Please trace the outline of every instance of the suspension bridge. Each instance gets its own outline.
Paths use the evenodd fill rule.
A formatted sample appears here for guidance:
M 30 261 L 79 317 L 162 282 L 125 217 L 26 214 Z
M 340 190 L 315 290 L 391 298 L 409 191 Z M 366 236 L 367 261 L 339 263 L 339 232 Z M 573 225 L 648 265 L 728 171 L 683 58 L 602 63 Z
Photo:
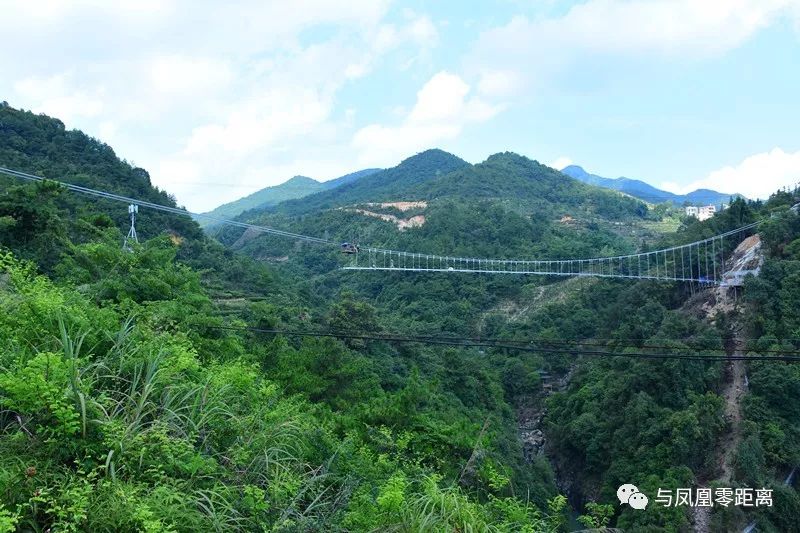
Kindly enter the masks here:
M 438 272 L 445 273 L 534 275 L 574 277 L 590 277 L 672 281 L 727 286 L 740 285 L 747 274 L 757 275 L 760 268 L 760 260 L 741 263 L 743 253 L 736 248 L 744 238 L 754 233 L 758 223 L 751 223 L 727 232 L 694 242 L 652 251 L 607 257 L 540 259 L 475 258 L 425 254 L 366 246 L 347 245 L 351 263 L 341 267 L 348 271 Z M 338 247 L 346 246 L 335 241 L 217 217 L 80 186 L 63 181 L 53 180 L 7 168 L 0 167 L 0 173 L 27 181 L 37 182 L 52 181 L 72 192 L 127 203 L 131 219 L 131 229 L 124 245 L 137 240 L 133 220 L 139 206 L 176 214 L 208 219 L 219 223 L 296 240 Z
M 728 232 L 694 242 L 652 251 L 607 257 L 553 259 L 549 260 L 529 259 L 495 259 L 441 256 L 361 246 L 353 256 L 352 264 L 342 267 L 346 270 L 370 271 L 435 272 L 462 273 L 537 275 L 550 276 L 620 278 L 691 282 L 720 285 L 740 285 L 745 274 L 758 274 L 759 264 L 750 265 L 754 268 L 736 269 L 732 268 L 742 259 L 735 251 L 743 238 L 754 232 L 758 223 L 751 223 Z

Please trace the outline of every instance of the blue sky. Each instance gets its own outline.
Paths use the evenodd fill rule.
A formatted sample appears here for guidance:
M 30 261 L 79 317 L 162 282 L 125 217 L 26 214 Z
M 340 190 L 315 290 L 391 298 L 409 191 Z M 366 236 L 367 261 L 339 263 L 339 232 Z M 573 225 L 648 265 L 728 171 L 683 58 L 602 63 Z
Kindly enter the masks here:
M 388 167 L 426 148 L 439 147 L 476 163 L 499 151 L 511 150 L 559 168 L 572 161 L 599 175 L 633 177 L 679 192 L 703 186 L 759 198 L 800 178 L 800 0 L 586 0 L 577 2 L 500 0 L 489 2 L 355 0 L 335 2 L 317 0 L 212 2 L 180 0 L 31 0 L 2 2 L 0 27 L 6 46 L 0 47 L 0 98 L 13 106 L 51 114 L 113 146 L 119 156 L 147 169 L 157 185 L 175 194 L 180 204 L 202 211 L 302 173 L 323 181 L 364 167 Z

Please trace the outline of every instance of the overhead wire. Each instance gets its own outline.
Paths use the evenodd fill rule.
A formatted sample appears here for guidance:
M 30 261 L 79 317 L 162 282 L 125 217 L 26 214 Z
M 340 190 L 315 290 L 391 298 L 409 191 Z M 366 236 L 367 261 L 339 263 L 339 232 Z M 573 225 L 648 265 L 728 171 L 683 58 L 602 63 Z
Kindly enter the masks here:
M 563 339 L 559 340 L 548 340 L 534 339 L 529 341 L 517 341 L 522 343 L 529 342 L 533 343 L 540 342 L 545 342 L 549 344 L 554 344 L 572 346 L 609 347 L 636 348 L 642 350 L 680 350 L 686 348 L 665 345 L 661 344 L 626 344 L 614 339 L 608 340 L 596 339 L 592 341 Z M 689 344 L 680 339 L 672 339 L 679 342 L 683 342 L 687 348 L 694 351 L 707 352 L 720 352 L 725 349 L 696 345 L 698 344 Z M 800 350 L 764 349 L 759 349 L 757 353 L 795 354 L 800 355 Z M 663 341 L 669 339 L 657 339 Z
M 0 166 L 0 173 L 28 181 L 35 182 L 52 181 L 73 192 L 125 203 L 138 205 L 160 211 L 181 215 L 207 219 L 216 222 L 284 237 L 330 245 L 336 245 L 334 241 L 218 217 L 202 213 L 194 213 L 187 210 L 94 189 L 57 180 L 53 180 Z M 577 353 L 573 350 L 548 348 L 541 345 L 544 341 L 495 340 L 491 341 L 463 338 L 396 335 L 363 335 L 339 332 L 304 332 L 284 330 L 266 330 L 254 328 L 243 328 L 248 330 L 292 336 L 324 336 L 341 338 L 368 339 L 398 342 L 408 342 L 473 347 L 485 347 L 502 348 L 551 353 Z M 770 356 L 712 355 L 632 353 L 580 350 L 579 355 L 644 358 L 661 358 L 703 360 L 776 360 L 789 361 L 800 360 L 800 357 L 784 356 Z M 681 245 L 650 253 L 655 253 L 671 251 L 705 243 L 755 227 L 759 223 L 755 222 L 716 236 L 687 245 Z M 369 248 L 374 252 L 409 254 L 404 252 L 375 248 Z M 588 260 L 610 260 L 628 258 L 635 256 L 615 256 Z M 599 346 L 596 344 L 584 342 L 568 344 L 567 346 Z M 763 353 L 796 353 L 783 350 L 762 350 Z M 443 258 L 447 260 L 459 260 L 467 258 L 458 258 L 429 255 L 425 257 Z M 640 349 L 649 349 L 652 347 L 636 347 Z M 559 344 L 556 340 L 548 344 Z M 515 260 L 498 260 L 504 262 Z
M 203 325 L 198 327 L 222 330 L 245 331 L 294 337 L 324 337 L 359 340 L 372 340 L 389 342 L 427 344 L 471 348 L 496 348 L 548 354 L 579 355 L 598 357 L 618 357 L 636 359 L 667 359 L 714 362 L 737 361 L 769 361 L 800 362 L 800 352 L 795 356 L 784 355 L 780 356 L 770 355 L 760 356 L 731 354 L 717 355 L 684 354 L 668 353 L 614 352 L 601 350 L 571 349 L 564 347 L 555 348 L 547 346 L 547 342 L 536 344 L 520 344 L 515 341 L 495 339 L 491 341 L 474 341 L 468 338 L 422 336 L 395 334 L 310 330 L 295 330 L 276 328 L 259 328 L 243 326 L 225 326 Z
M 699 254 L 700 245 L 751 229 L 760 223 L 754 222 L 716 236 L 688 244 L 674 246 L 663 250 L 618 256 L 560 260 L 536 259 L 486 259 L 455 257 L 399 251 L 373 247 L 364 247 L 368 254 L 376 256 L 383 255 L 385 263 L 386 254 L 396 255 L 403 258 L 404 266 L 374 267 L 365 269 L 392 270 L 435 270 L 461 272 L 532 273 L 547 275 L 567 275 L 590 276 L 594 274 L 583 272 L 566 273 L 562 272 L 532 272 L 500 269 L 500 265 L 519 264 L 535 264 L 572 263 L 578 261 L 583 264 L 601 261 L 608 261 L 610 266 L 615 259 L 622 265 L 625 259 L 640 258 L 643 254 L 649 259 L 651 255 L 669 251 L 682 250 L 696 246 Z M 27 181 L 38 182 L 50 181 L 61 185 L 73 192 L 144 207 L 169 213 L 203 219 L 222 224 L 293 239 L 327 245 L 339 245 L 331 240 L 228 219 L 204 213 L 196 213 L 183 209 L 85 187 L 58 180 L 54 180 L 0 166 L 0 173 Z M 477 262 L 499 267 L 497 269 L 475 270 L 456 269 L 448 266 L 444 269 L 413 268 L 409 269 L 405 267 L 405 261 L 408 257 L 415 258 L 420 262 L 425 258 L 426 264 L 431 260 L 449 265 L 457 263 L 470 264 Z M 604 274 L 600 272 L 599 276 L 652 279 L 660 279 L 656 276 L 635 276 L 627 274 Z M 682 277 L 677 281 L 691 281 L 692 279 Z M 354 267 L 343 267 L 350 270 Z M 364 269 L 359 266 L 354 269 Z
M 0 167 L 0 173 L 33 182 L 43 182 L 47 181 L 59 184 L 71 191 L 87 195 L 141 206 L 169 213 L 206 219 L 211 221 L 247 229 L 251 229 L 266 233 L 284 237 L 330 245 L 336 245 L 335 241 L 281 230 L 273 228 L 236 221 L 202 213 L 195 213 L 187 210 L 155 203 L 143 200 L 89 188 L 62 181 L 55 180 Z

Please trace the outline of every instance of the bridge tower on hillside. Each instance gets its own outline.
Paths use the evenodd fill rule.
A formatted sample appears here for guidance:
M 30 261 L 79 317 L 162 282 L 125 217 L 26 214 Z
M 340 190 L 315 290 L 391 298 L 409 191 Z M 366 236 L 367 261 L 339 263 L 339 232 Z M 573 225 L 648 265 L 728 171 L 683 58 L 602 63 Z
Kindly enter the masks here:
M 136 214 L 138 214 L 138 205 L 134 204 L 130 204 L 128 207 L 128 210 L 131 222 L 130 230 L 124 240 L 123 245 L 123 249 L 130 251 L 132 251 L 132 247 L 130 243 L 134 242 L 138 244 L 138 238 L 135 227 L 135 222 Z

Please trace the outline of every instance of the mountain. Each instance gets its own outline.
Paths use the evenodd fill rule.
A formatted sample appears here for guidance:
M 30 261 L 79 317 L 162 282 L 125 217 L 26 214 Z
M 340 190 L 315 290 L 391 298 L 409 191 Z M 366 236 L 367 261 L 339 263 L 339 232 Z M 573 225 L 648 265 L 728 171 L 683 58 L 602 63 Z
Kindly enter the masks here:
M 568 514 L 594 530 L 681 531 L 690 528 L 690 509 L 654 507 L 645 512 L 619 504 L 615 495 L 620 483 L 635 482 L 644 494 L 698 485 L 774 488 L 774 504 L 743 513 L 718 506 L 711 510 L 711 530 L 738 531 L 755 518 L 763 531 L 800 531 L 800 495 L 783 480 L 800 459 L 800 372 L 787 355 L 800 351 L 800 218 L 790 209 L 800 201 L 800 191 L 785 191 L 764 202 L 738 201 L 707 221 L 688 220 L 673 233 L 642 236 L 633 230 L 653 223 L 659 212 L 632 197 L 581 182 L 515 153 L 499 153 L 474 166 L 437 149 L 412 156 L 396 167 L 296 200 L 242 213 L 279 229 L 328 238 L 322 243 L 258 234 L 214 241 L 187 216 L 141 209 L 139 246 L 120 247 L 128 225 L 126 204 L 76 195 L 52 183 L 31 184 L 0 178 L 0 531 L 268 531 L 565 531 Z M 382 264 L 379 250 L 342 255 L 338 240 L 355 235 L 360 243 L 412 252 L 479 258 L 533 259 L 614 256 L 646 247 L 651 251 L 716 235 L 758 221 L 765 257 L 761 274 L 736 291 L 736 306 L 724 288 L 645 280 L 449 272 L 341 271 L 343 264 Z M 146 172 L 117 158 L 111 148 L 48 117 L 0 107 L 0 165 L 175 206 L 167 193 L 151 186 Z M 399 227 L 391 217 L 418 219 L 417 226 Z M 729 361 L 731 343 L 748 361 Z M 418 200 L 412 204 L 380 204 L 398 199 Z
M 333 179 L 321 183 L 325 189 L 330 189 L 345 185 L 367 176 L 383 170 L 378 168 L 369 168 L 347 174 L 338 178 Z
M 651 203 L 671 202 L 679 206 L 687 203 L 693 205 L 714 205 L 718 206 L 724 203 L 729 203 L 732 197 L 738 197 L 742 195 L 723 193 L 706 189 L 699 189 L 685 195 L 680 195 L 659 189 L 639 180 L 622 177 L 614 179 L 607 178 L 586 172 L 581 166 L 571 165 L 562 169 L 561 172 L 573 178 L 589 184 L 619 191 Z
M 249 209 L 272 206 L 283 201 L 303 197 L 324 189 L 323 184 L 311 178 L 303 176 L 296 176 L 276 186 L 267 187 L 237 200 L 219 206 L 212 210 L 203 214 L 219 218 L 233 218 Z M 198 223 L 202 226 L 211 226 L 217 223 L 213 221 L 202 217 L 197 217 Z
M 174 197 L 152 185 L 147 171 L 120 160 L 111 147 L 77 130 L 68 130 L 60 120 L 14 108 L 0 101 L 0 165 L 9 168 L 90 188 L 102 190 L 171 207 L 177 207 Z M 6 242 L 18 242 L 21 257 L 37 257 L 44 268 L 52 266 L 69 247 L 70 236 L 91 227 L 100 232 L 116 226 L 127 233 L 130 223 L 127 205 L 96 197 L 87 202 L 87 198 L 61 192 L 58 188 L 42 185 L 38 188 L 19 189 L 20 180 L 0 175 L 0 199 L 9 203 L 24 202 L 25 206 L 14 209 L 17 222 L 11 225 Z M 156 211 L 141 214 L 135 226 L 142 236 L 151 236 L 167 232 L 193 242 L 204 239 L 201 229 L 188 217 Z M 62 213 L 62 219 L 56 223 L 58 231 L 50 232 L 51 228 L 42 226 L 44 220 L 52 220 L 44 214 L 55 212 L 56 206 Z
M 598 203 L 624 207 L 631 214 L 637 213 L 638 202 L 607 191 L 572 180 L 564 180 L 562 175 L 550 168 L 526 157 L 510 152 L 493 154 L 483 162 L 473 165 L 462 166 L 452 172 L 435 176 L 428 180 L 410 184 L 405 189 L 405 194 L 411 198 L 432 200 L 445 197 L 469 199 L 501 200 L 523 208 L 529 212 L 543 213 L 585 208 L 597 211 Z M 609 212 L 602 216 L 616 217 Z
M 324 182 L 319 182 L 309 177 L 303 176 L 295 176 L 285 182 L 275 186 L 267 187 L 237 200 L 224 204 L 205 214 L 219 218 L 234 218 L 246 210 L 270 207 L 287 200 L 302 198 L 319 191 L 332 189 L 350 183 L 376 172 L 381 169 L 364 169 Z M 201 217 L 197 217 L 198 222 L 202 227 L 215 226 L 216 222 Z
M 285 202 L 278 207 L 278 211 L 295 214 L 362 202 L 391 201 L 409 199 L 414 187 L 435 177 L 447 174 L 457 169 L 469 166 L 467 162 L 454 155 L 438 149 L 430 149 L 405 159 L 395 167 L 371 173 L 358 179 L 347 182 L 339 186 L 302 199 Z
M 486 161 L 473 165 L 440 149 L 431 149 L 407 158 L 396 166 L 363 178 L 353 183 L 267 208 L 249 210 L 238 217 L 239 221 L 276 227 L 307 235 L 323 236 L 340 242 L 355 241 L 379 247 L 394 247 L 433 253 L 438 250 L 474 257 L 528 257 L 532 255 L 575 254 L 590 256 L 609 250 L 628 251 L 634 244 L 629 240 L 648 214 L 647 205 L 635 198 L 568 178 L 555 170 L 523 156 L 509 152 L 492 155 Z M 254 258 L 270 260 L 295 257 L 291 242 L 227 226 L 217 235 L 221 242 Z M 330 259 L 320 259 L 289 263 L 304 270 L 303 276 L 319 275 L 331 267 Z M 625 237 L 618 235 L 623 220 L 627 226 Z
M 472 165 L 454 155 L 438 149 L 430 149 L 407 158 L 394 167 L 374 173 L 349 184 L 313 194 L 298 200 L 291 200 L 269 208 L 255 209 L 242 214 L 241 220 L 253 222 L 270 213 L 292 217 L 315 212 L 367 203 L 403 202 L 412 201 L 440 202 L 448 199 L 471 202 L 482 201 L 502 202 L 514 207 L 521 212 L 552 216 L 591 214 L 609 218 L 624 216 L 639 216 L 646 211 L 644 205 L 634 199 L 574 180 L 565 180 L 561 173 L 526 157 L 509 152 L 495 154 L 479 164 Z
M 0 448 L 0 530 L 108 531 L 259 530 L 315 531 L 434 530 L 555 530 L 567 500 L 547 504 L 557 493 L 548 464 L 526 466 L 511 404 L 505 399 L 499 371 L 483 351 L 468 347 L 423 346 L 333 338 L 298 338 L 244 331 L 240 327 L 379 332 L 406 326 L 412 329 L 467 331 L 466 311 L 491 305 L 484 281 L 386 285 L 388 291 L 423 290 L 392 303 L 367 299 L 366 285 L 350 283 L 337 272 L 339 248 L 289 241 L 293 253 L 276 264 L 232 252 L 206 235 L 190 217 L 141 207 L 139 244 L 123 250 L 121 241 L 128 228 L 127 204 L 73 194 L 54 183 L 27 183 L 0 176 Z M 175 207 L 168 193 L 152 187 L 145 171 L 120 160 L 108 146 L 77 131 L 66 130 L 60 120 L 0 107 L 0 165 Z M 444 152 L 409 160 L 401 171 L 383 173 L 384 182 L 397 188 L 467 164 Z M 507 228 L 465 206 L 450 221 L 473 219 L 484 234 L 467 236 L 473 244 L 520 233 L 518 224 Z M 488 471 L 521 488 L 519 500 L 509 489 L 488 500 Z M 296 270 L 297 263 L 328 269 L 323 283 Z M 323 209 L 302 217 L 312 221 L 358 214 Z M 529 356 L 522 368 L 526 384 L 537 366 Z M 369 175 L 347 179 L 352 195 Z M 450 227 L 433 232 L 450 239 Z M 468 509 L 454 517 L 449 508 Z M 480 427 L 491 424 L 485 439 Z

